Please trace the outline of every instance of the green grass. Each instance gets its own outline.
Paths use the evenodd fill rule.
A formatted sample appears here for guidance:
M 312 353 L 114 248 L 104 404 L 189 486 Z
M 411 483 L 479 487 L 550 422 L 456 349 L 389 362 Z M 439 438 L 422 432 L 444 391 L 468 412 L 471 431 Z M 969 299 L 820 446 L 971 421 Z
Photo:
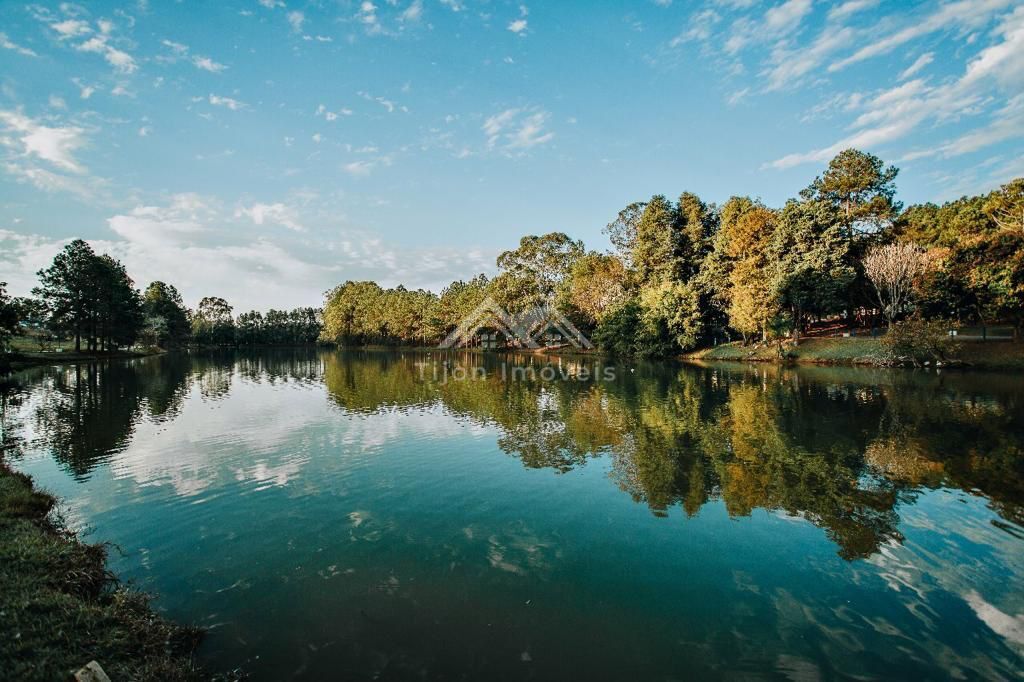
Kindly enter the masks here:
M 797 347 L 788 343 L 783 346 L 787 360 L 799 363 L 852 365 L 885 365 L 886 352 L 878 338 L 804 338 Z M 1024 343 L 967 341 L 962 343 L 959 357 L 966 366 L 988 369 L 1024 369 Z M 686 355 L 687 359 L 709 361 L 779 361 L 779 350 L 775 343 L 743 346 L 739 341 L 697 351 Z
M 106 553 L 102 546 L 83 543 L 53 517 L 54 498 L 33 488 L 30 478 L 11 470 L 0 460 L 0 657 L 3 679 L 31 681 L 66 680 L 89 661 L 97 660 L 112 680 L 157 680 L 178 681 L 208 679 L 193 665 L 191 656 L 202 634 L 197 628 L 177 626 L 163 619 L 150 608 L 148 596 L 122 587 L 105 567 Z

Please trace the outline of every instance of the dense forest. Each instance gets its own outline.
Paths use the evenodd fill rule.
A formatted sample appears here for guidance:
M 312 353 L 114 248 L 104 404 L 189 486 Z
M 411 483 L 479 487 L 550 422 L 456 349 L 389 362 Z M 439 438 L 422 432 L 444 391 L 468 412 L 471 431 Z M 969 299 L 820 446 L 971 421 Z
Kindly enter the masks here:
M 740 338 L 745 343 L 798 338 L 823 322 L 849 327 L 934 322 L 938 325 L 1008 323 L 1018 332 L 1024 327 L 1024 178 L 1014 180 L 987 194 L 962 198 L 940 205 L 928 203 L 905 208 L 895 199 L 898 170 L 870 154 L 851 149 L 838 154 L 823 173 L 781 208 L 772 208 L 755 198 L 735 195 L 719 206 L 684 191 L 675 202 L 661 195 L 625 206 L 604 229 L 614 250 L 599 253 L 561 232 L 524 236 L 517 247 L 497 256 L 498 275 L 454 281 L 439 294 L 424 290 L 386 289 L 371 281 L 348 281 L 327 292 L 323 309 L 252 311 L 235 316 L 230 303 L 219 297 L 204 297 L 194 310 L 187 309 L 175 287 L 157 280 L 140 293 L 120 262 L 107 255 L 97 255 L 84 240 L 72 241 L 39 276 L 39 284 L 30 298 L 11 299 L 0 282 L 0 348 L 16 333 L 39 339 L 73 339 L 75 350 L 106 351 L 140 344 L 163 347 L 305 344 L 320 341 L 345 345 L 431 345 L 439 342 L 488 297 L 514 315 L 542 305 L 559 310 L 604 351 L 625 355 L 664 356 Z
M 513 314 L 540 305 L 554 306 L 607 352 L 647 356 L 668 355 L 729 340 L 795 339 L 815 323 L 830 319 L 847 326 L 892 324 L 909 317 L 961 324 L 1006 321 L 1019 330 L 1024 322 L 1024 179 L 1017 179 L 986 195 L 962 198 L 939 206 L 930 203 L 904 208 L 895 200 L 897 169 L 866 153 L 850 149 L 837 154 L 823 174 L 781 208 L 770 208 L 755 198 L 734 196 L 718 207 L 684 191 L 675 202 L 661 195 L 625 206 L 605 229 L 614 252 L 588 251 L 583 244 L 560 232 L 522 238 L 518 247 L 497 257 L 498 275 L 453 282 L 438 296 L 425 290 L 385 289 L 372 282 L 346 282 L 327 294 L 322 338 L 348 344 L 382 343 L 401 344 L 436 343 L 489 296 Z

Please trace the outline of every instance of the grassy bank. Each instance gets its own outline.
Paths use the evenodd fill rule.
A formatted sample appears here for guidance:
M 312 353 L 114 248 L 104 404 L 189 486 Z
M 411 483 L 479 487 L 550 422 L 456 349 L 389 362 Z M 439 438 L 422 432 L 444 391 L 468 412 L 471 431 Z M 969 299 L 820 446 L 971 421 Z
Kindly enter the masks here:
M 882 366 L 886 364 L 886 352 L 879 340 L 872 338 L 810 338 L 801 340 L 798 347 L 788 343 L 782 347 L 787 360 L 798 363 L 819 364 Z M 983 369 L 1005 369 L 1024 370 L 1024 344 L 1005 342 L 963 342 L 958 359 L 966 366 Z M 686 355 L 686 359 L 707 361 L 776 362 L 780 360 L 778 346 L 773 343 L 747 346 L 735 342 L 697 351 Z
M 0 459 L 0 657 L 3 680 L 61 681 L 71 679 L 73 673 L 95 659 L 112 680 L 206 680 L 193 665 L 191 655 L 202 635 L 198 629 L 173 625 L 151 610 L 147 596 L 122 587 L 105 567 L 106 554 L 104 546 L 85 544 L 53 517 L 54 498 L 33 488 L 31 479 L 10 469 Z
M 92 362 L 115 359 L 129 359 L 146 357 L 164 352 L 159 350 L 143 351 L 76 352 L 72 351 L 48 351 L 40 352 L 16 351 L 0 358 L 0 376 L 7 371 L 15 371 L 34 366 L 53 364 Z

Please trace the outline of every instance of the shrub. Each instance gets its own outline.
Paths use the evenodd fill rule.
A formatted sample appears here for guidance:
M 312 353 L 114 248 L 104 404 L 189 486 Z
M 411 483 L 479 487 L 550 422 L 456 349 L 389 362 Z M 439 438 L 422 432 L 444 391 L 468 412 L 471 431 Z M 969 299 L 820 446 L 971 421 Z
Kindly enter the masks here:
M 950 322 L 939 319 L 927 321 L 919 317 L 915 317 L 894 324 L 882 340 L 890 361 L 899 362 L 911 361 L 915 364 L 931 361 L 947 362 L 954 359 L 959 352 L 960 346 L 956 339 L 949 335 Z

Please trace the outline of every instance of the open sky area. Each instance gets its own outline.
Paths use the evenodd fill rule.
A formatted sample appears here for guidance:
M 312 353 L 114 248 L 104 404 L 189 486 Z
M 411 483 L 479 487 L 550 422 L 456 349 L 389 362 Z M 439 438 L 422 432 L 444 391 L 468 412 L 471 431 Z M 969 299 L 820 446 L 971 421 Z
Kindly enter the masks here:
M 562 230 L 597 250 L 609 248 L 601 229 L 626 204 L 661 192 L 673 198 L 686 189 L 713 203 L 744 193 L 778 206 L 808 184 L 840 149 L 856 146 L 900 167 L 898 198 L 905 203 L 939 201 L 988 190 L 1024 173 L 1024 1 L 962 0 L 951 2 L 774 0 L 511 2 L 479 0 L 271 0 L 33 3 L 0 2 L 0 275 L 14 295 L 28 294 L 38 270 L 70 239 L 81 237 L 123 261 L 140 287 L 157 278 L 178 286 L 190 307 L 205 295 L 225 297 L 237 310 L 320 304 L 324 290 L 348 279 L 439 290 L 451 280 L 494 271 L 494 257 L 526 235 Z

